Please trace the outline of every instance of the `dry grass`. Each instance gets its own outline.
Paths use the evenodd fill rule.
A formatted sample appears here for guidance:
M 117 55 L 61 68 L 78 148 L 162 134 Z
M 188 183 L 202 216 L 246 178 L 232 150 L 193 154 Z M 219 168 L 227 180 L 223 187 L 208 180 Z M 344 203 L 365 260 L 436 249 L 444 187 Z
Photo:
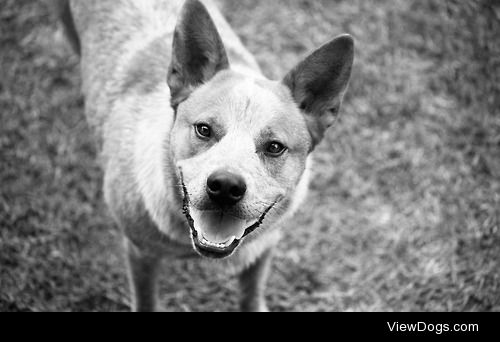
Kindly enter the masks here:
M 283 76 L 305 53 L 343 31 L 353 34 L 357 43 L 355 71 L 341 121 L 317 151 L 315 173 L 309 201 L 279 248 L 269 288 L 269 301 L 273 310 L 333 311 L 500 311 L 500 105 L 500 42 L 500 8 L 491 1 L 378 1 L 376 5 L 367 1 L 245 0 L 239 1 L 221 0 L 223 10 L 251 51 L 255 53 L 266 74 L 274 79 Z M 83 119 L 82 100 L 80 96 L 77 60 L 52 39 L 54 25 L 41 1 L 4 0 L 0 14 L 0 161 L 0 310 L 127 310 L 128 294 L 119 246 L 119 233 L 106 214 L 100 189 L 101 174 L 95 162 L 95 150 Z M 164 305 L 171 310 L 236 310 L 237 284 L 225 275 L 213 275 L 195 263 L 182 261 L 166 265 L 162 288 Z

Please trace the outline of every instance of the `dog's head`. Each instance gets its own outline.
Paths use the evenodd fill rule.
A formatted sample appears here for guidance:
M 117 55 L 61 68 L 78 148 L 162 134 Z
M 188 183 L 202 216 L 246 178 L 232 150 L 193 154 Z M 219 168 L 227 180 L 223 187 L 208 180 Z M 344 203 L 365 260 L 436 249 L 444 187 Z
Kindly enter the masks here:
M 223 43 L 205 7 L 198 0 L 188 0 L 182 12 L 174 37 L 172 60 L 168 77 L 172 105 L 176 112 L 176 119 L 170 140 L 171 154 L 176 165 L 184 203 L 185 214 L 191 228 L 195 249 L 204 256 L 220 258 L 230 256 L 243 239 L 259 227 L 270 227 L 285 212 L 305 170 L 308 156 L 323 137 L 327 129 L 335 122 L 350 76 L 353 59 L 353 39 L 346 35 L 338 37 L 317 50 L 300 63 L 280 82 L 241 75 L 231 70 Z

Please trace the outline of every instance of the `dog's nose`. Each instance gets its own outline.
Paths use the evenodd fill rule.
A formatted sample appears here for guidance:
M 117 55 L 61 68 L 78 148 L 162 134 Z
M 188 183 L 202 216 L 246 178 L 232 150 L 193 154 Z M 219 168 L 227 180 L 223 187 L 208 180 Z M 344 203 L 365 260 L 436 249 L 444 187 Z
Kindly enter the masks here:
M 211 200 L 222 206 L 230 206 L 234 205 L 243 199 L 247 189 L 244 179 L 240 176 L 227 171 L 216 171 L 207 179 L 207 192 Z

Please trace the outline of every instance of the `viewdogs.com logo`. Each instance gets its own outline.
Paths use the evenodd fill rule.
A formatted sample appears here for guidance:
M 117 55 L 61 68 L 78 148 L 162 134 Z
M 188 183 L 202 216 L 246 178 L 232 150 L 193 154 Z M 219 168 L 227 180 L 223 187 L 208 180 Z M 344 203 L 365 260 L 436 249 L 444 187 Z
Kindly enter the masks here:
M 438 335 L 449 332 L 479 332 L 479 324 L 465 324 L 431 323 L 421 322 L 411 323 L 387 322 L 387 325 L 390 332 L 419 332 L 434 333 Z

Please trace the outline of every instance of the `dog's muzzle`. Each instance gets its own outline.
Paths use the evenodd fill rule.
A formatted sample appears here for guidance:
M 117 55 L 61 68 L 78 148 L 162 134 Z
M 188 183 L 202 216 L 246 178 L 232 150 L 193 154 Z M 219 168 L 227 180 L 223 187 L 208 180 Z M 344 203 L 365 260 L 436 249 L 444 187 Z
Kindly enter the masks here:
M 256 221 L 242 221 L 241 219 L 233 217 L 222 211 L 218 212 L 197 212 L 197 216 L 192 214 L 190 204 L 189 194 L 186 186 L 184 182 L 182 171 L 180 169 L 180 176 L 183 193 L 183 212 L 186 218 L 191 231 L 192 241 L 195 249 L 201 256 L 216 259 L 226 258 L 232 255 L 243 239 L 252 233 L 262 225 L 267 215 L 276 205 L 279 201 L 279 199 L 275 201 L 272 205 L 268 207 Z M 198 227 L 202 222 L 196 222 L 194 216 L 199 220 L 205 220 L 204 217 L 209 217 L 206 219 L 209 223 L 210 220 L 221 221 L 226 228 L 232 224 L 239 225 L 243 228 L 242 224 L 248 224 L 241 237 L 232 236 L 225 241 L 220 241 L 216 242 L 212 241 L 203 235 L 203 231 Z

